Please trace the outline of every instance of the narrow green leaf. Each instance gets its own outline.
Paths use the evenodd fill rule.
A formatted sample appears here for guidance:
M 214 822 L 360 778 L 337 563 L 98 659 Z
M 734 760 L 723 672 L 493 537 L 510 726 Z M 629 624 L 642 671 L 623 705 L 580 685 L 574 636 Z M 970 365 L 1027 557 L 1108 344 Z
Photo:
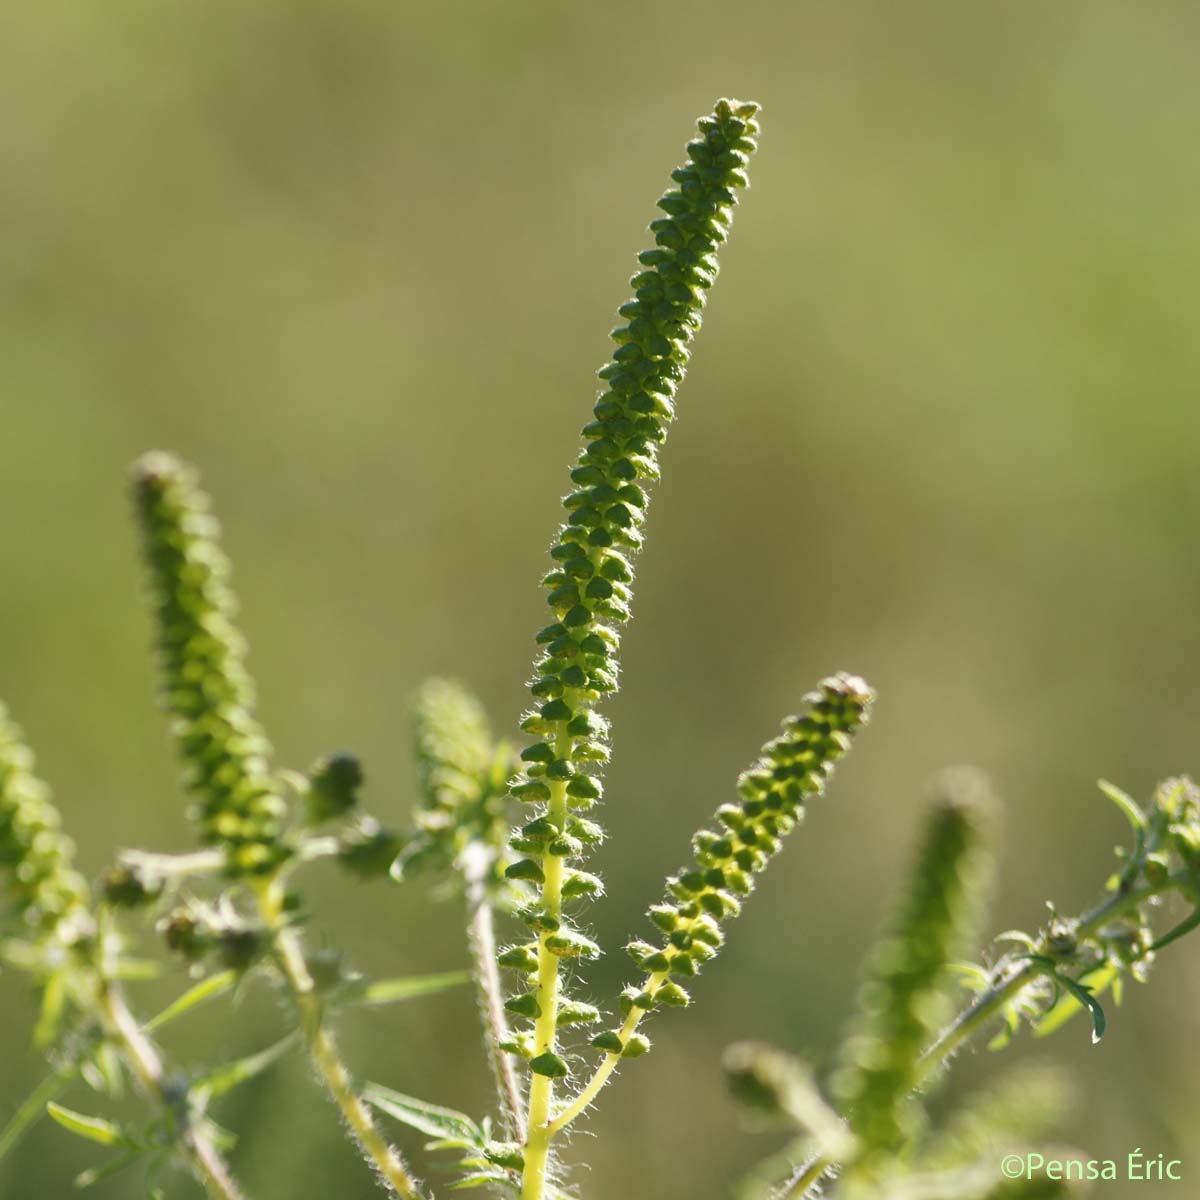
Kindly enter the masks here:
M 1013 929 L 997 934 L 993 940 L 997 942 L 1011 942 L 1022 945 L 1031 951 L 1036 951 L 1036 941 L 1028 934 L 1020 930 Z
M 1045 1037 L 1055 1032 L 1086 1007 L 1068 987 L 1068 991 L 1060 996 L 1056 1003 L 1039 1019 L 1034 1028 L 1034 1037 Z M 1083 975 L 1078 983 L 1098 995 L 1120 983 L 1120 970 L 1117 965 L 1109 962 Z M 1065 986 L 1067 980 L 1061 979 Z
M 1019 1015 L 1015 1006 L 1009 1005 L 1003 1012 L 1004 1027 L 988 1042 L 987 1048 L 991 1051 L 997 1051 L 1005 1048 L 1012 1042 L 1019 1029 Z
M 355 1002 L 366 1006 L 377 1007 L 422 996 L 435 994 L 468 983 L 471 975 L 465 970 L 444 973 L 405 977 L 376 981 L 365 987 Z
M 166 1008 L 145 1024 L 144 1028 L 146 1032 L 152 1032 L 182 1015 L 197 1005 L 231 990 L 237 981 L 237 973 L 233 969 L 206 977 L 180 996 Z
M 1105 1033 L 1107 1026 L 1107 1019 L 1102 1007 L 1087 985 L 1066 976 L 1060 976 L 1059 980 L 1068 991 L 1078 999 L 1080 1003 L 1086 1006 L 1091 1014 L 1093 1023 L 1093 1044 L 1098 1043 Z
M 85 1170 L 74 1179 L 74 1186 L 78 1189 L 85 1189 L 114 1176 L 127 1168 L 139 1160 L 145 1151 L 141 1148 L 134 1148 L 102 1165 Z
M 69 1071 L 50 1075 L 39 1084 L 13 1115 L 0 1133 L 0 1161 L 8 1153 L 24 1134 L 45 1113 L 47 1104 L 64 1091 L 73 1074 Z
M 1142 809 L 1129 795 L 1119 788 L 1105 780 L 1099 780 L 1098 784 L 1100 791 L 1121 810 L 1128 820 L 1135 835 L 1140 841 L 1144 836 L 1148 827 L 1148 820 Z
M 434 1138 L 446 1138 L 480 1146 L 486 1141 L 483 1132 L 471 1118 L 460 1112 L 402 1094 L 377 1084 L 367 1084 L 363 1092 L 363 1098 L 384 1113 Z
M 158 978 L 162 972 L 161 965 L 152 960 L 129 958 L 122 958 L 115 964 L 114 977 L 120 980 L 130 982 L 137 982 L 150 980 Z
M 241 1084 L 261 1074 L 287 1053 L 298 1039 L 298 1032 L 294 1032 L 262 1050 L 223 1065 L 193 1083 L 192 1090 L 211 1099 L 225 1094 Z
M 1200 908 L 1198 908 L 1190 915 L 1152 945 L 1151 950 L 1156 952 L 1187 934 L 1200 925 Z
M 46 1104 L 46 1111 L 53 1119 L 66 1129 L 85 1139 L 109 1146 L 130 1146 L 131 1141 L 118 1126 L 104 1119 L 85 1115 L 51 1101 Z
M 101 1094 L 118 1099 L 124 1092 L 124 1080 L 122 1064 L 119 1054 L 111 1042 L 104 1041 L 98 1046 L 91 1058 L 83 1060 L 80 1067 L 80 1073 L 91 1088 Z
M 508 1190 L 512 1190 L 510 1180 L 506 1172 L 499 1168 L 486 1168 L 471 1173 L 449 1185 L 449 1190 L 463 1190 L 487 1186 L 503 1186 Z
M 49 976 L 44 985 L 41 1007 L 33 1036 L 34 1045 L 40 1049 L 45 1049 L 55 1041 L 61 1024 L 66 998 L 64 976 L 62 972 L 56 972 Z

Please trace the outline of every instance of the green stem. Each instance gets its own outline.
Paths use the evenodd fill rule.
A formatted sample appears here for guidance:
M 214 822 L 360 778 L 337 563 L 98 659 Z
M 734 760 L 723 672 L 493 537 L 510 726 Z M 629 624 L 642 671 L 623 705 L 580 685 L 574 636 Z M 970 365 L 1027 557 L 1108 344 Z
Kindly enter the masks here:
M 168 1114 L 177 1119 L 178 1109 L 166 1092 L 164 1070 L 159 1052 L 132 1015 L 117 984 L 101 977 L 97 986 L 97 1007 L 110 1034 L 121 1046 L 124 1058 L 145 1092 L 161 1104 Z M 206 1132 L 188 1121 L 181 1130 L 180 1140 L 191 1169 L 213 1200 L 243 1200 L 242 1194 L 223 1159 Z
M 566 1128 L 586 1110 L 602 1089 L 621 1060 L 622 1052 L 614 1051 L 606 1054 L 591 1078 L 574 1099 L 549 1125 L 549 1132 L 551 1136 Z M 627 1044 L 646 1012 L 635 1005 L 629 1012 L 618 1035 L 623 1046 Z M 648 977 L 644 990 L 653 996 L 668 978 L 668 972 L 658 972 Z
M 533 1072 L 531 1078 L 521 1200 L 543 1200 L 549 1149 L 554 1133 L 550 1125 L 554 1088 L 553 1078 Z M 539 936 L 537 986 L 539 1012 L 534 1031 L 534 1056 L 556 1051 L 559 992 L 559 956 L 545 945 L 550 933 L 542 932 Z M 542 857 L 543 882 L 542 901 L 546 914 L 555 921 L 561 919 L 564 861 L 561 856 L 545 853 Z M 547 818 L 558 829 L 565 829 L 568 811 L 566 782 L 556 781 L 551 784 Z M 563 726 L 556 739 L 556 755 L 567 758 L 572 750 L 572 738 Z M 569 689 L 563 696 L 569 706 L 575 698 Z
M 54 1072 L 43 1080 L 19 1107 L 0 1133 L 0 1161 L 4 1158 L 31 1125 L 44 1114 L 48 1103 L 56 1099 L 65 1089 L 74 1077 L 73 1067 Z
M 503 1003 L 503 993 L 497 965 L 493 913 L 487 894 L 486 881 L 494 866 L 494 853 L 475 841 L 461 855 L 461 867 L 465 881 L 468 916 L 468 942 L 473 976 L 484 1027 L 485 1043 L 507 1133 L 512 1140 L 521 1142 L 525 1139 L 523 1100 L 510 1054 L 501 1047 L 510 1037 Z
M 282 903 L 282 886 L 276 877 L 257 886 L 255 893 L 263 920 L 272 932 L 280 966 L 299 1009 L 301 1029 L 313 1064 L 346 1122 L 352 1138 L 388 1188 L 404 1200 L 423 1200 L 421 1191 L 400 1154 L 379 1131 L 369 1109 L 356 1090 L 351 1074 L 341 1059 L 334 1038 L 323 1021 L 323 1007 L 305 960 L 303 945 L 297 931 L 287 926 Z

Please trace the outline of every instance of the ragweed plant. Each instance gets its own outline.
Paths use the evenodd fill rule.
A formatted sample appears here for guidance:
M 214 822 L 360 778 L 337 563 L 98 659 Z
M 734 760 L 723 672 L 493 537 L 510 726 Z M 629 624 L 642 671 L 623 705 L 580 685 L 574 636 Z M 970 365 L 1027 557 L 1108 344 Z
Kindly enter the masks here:
M 642 252 L 574 467 L 544 584 L 550 621 L 537 634 L 530 709 L 518 722 L 527 744 L 496 736 L 481 706 L 463 685 L 434 679 L 418 693 L 413 715 L 418 797 L 407 830 L 391 829 L 362 809 L 365 770 L 353 753 L 324 753 L 305 771 L 280 766 L 259 717 L 220 530 L 194 470 L 170 454 L 149 454 L 134 467 L 132 487 L 161 669 L 162 700 L 182 765 L 198 847 L 178 854 L 127 849 L 93 887 L 75 869 L 73 847 L 18 731 L 0 711 L 0 875 L 4 888 L 3 961 L 30 977 L 40 1001 L 34 1036 L 52 1071 L 0 1134 L 0 1157 L 44 1110 L 69 1130 L 114 1152 L 78 1184 L 144 1164 L 152 1187 L 176 1163 L 215 1199 L 242 1197 L 224 1157 L 235 1141 L 209 1114 L 221 1097 L 299 1046 L 383 1190 L 408 1200 L 434 1196 L 380 1126 L 381 1114 L 418 1130 L 455 1155 L 453 1188 L 478 1187 L 522 1200 L 559 1200 L 573 1194 L 557 1149 L 624 1064 L 651 1049 L 644 1027 L 661 1010 L 684 1008 L 754 887 L 873 711 L 874 691 L 858 676 L 839 672 L 816 684 L 730 789 L 649 912 L 650 936 L 629 941 L 633 980 L 602 1009 L 579 995 L 584 963 L 602 954 L 586 923 L 586 906 L 604 891 L 585 858 L 604 837 L 601 802 L 611 732 L 600 706 L 618 688 L 620 631 L 631 615 L 634 563 L 643 544 L 646 507 L 686 366 L 759 130 L 756 104 L 722 100 L 702 119 L 650 226 L 655 245 Z M 942 778 L 909 881 L 867 966 L 855 1016 L 826 1078 L 775 1047 L 740 1043 L 725 1058 L 731 1084 L 749 1114 L 789 1131 L 788 1145 L 747 1180 L 743 1195 L 784 1200 L 823 1193 L 849 1200 L 1047 1200 L 1065 1193 L 1058 1180 L 999 1178 L 1000 1151 L 1043 1136 L 1057 1092 L 1045 1079 L 1001 1082 L 934 1124 L 925 1100 L 958 1050 L 985 1031 L 998 1049 L 1028 1021 L 1043 1036 L 1087 1009 L 1097 1041 L 1105 1031 L 1105 992 L 1119 1004 L 1125 979 L 1144 980 L 1158 952 L 1200 924 L 1200 791 L 1186 778 L 1163 783 L 1147 808 L 1105 784 L 1134 833 L 1103 902 L 1077 918 L 1054 915 L 1040 932 L 1001 934 L 1004 951 L 981 964 L 963 963 L 987 891 L 991 802 L 977 776 L 957 771 Z M 477 1118 L 361 1078 L 341 1055 L 333 1024 L 352 1010 L 429 994 L 473 980 L 496 1094 L 494 1112 Z M 332 949 L 312 950 L 303 928 L 314 916 L 301 884 L 304 867 L 333 859 L 352 881 L 399 885 L 433 879 L 437 896 L 463 905 L 469 971 L 370 982 Z M 187 1072 L 172 1064 L 154 1040 L 162 1027 L 201 1005 L 252 986 L 273 987 L 286 1003 L 278 1039 L 244 1059 Z M 190 979 L 170 1006 L 150 1019 L 136 1016 L 124 988 L 154 967 L 130 952 L 140 911 Z M 115 1097 L 130 1078 L 147 1101 L 142 1119 L 116 1122 L 59 1105 L 59 1096 L 80 1082 Z M 1191 912 L 1165 928 L 1160 914 L 1170 895 Z M 973 998 L 952 1018 L 952 980 L 973 988 Z

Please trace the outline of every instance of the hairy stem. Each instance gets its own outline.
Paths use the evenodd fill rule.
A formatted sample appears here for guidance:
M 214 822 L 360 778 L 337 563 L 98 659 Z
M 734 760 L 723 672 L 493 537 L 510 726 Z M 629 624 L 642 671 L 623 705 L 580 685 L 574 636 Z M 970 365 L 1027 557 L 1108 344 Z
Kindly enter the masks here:
M 533 1072 L 531 1079 L 521 1200 L 543 1200 L 548 1154 L 553 1132 L 549 1125 L 553 1100 L 554 1083 L 551 1077 Z M 548 933 L 544 932 L 539 935 L 537 989 L 540 1012 L 534 1029 L 535 1055 L 554 1053 L 556 1046 L 559 992 L 559 958 L 546 944 Z M 563 857 L 547 853 L 542 856 L 543 884 L 543 903 L 546 914 L 555 922 L 562 916 Z M 553 782 L 551 786 L 546 818 L 557 828 L 565 827 L 568 806 L 565 782 Z M 556 736 L 555 751 L 563 758 L 571 752 L 572 739 L 565 729 Z
M 161 1055 L 132 1015 L 118 986 L 110 980 L 100 979 L 97 989 L 97 1007 L 109 1032 L 120 1044 L 126 1061 L 146 1093 L 155 1099 L 178 1120 L 179 1114 L 177 1104 L 167 1092 Z M 243 1200 L 243 1196 L 222 1156 L 206 1133 L 186 1119 L 179 1137 L 191 1169 L 213 1200 Z
M 423 1194 L 400 1154 L 379 1131 L 367 1106 L 357 1092 L 351 1074 L 341 1059 L 334 1038 L 324 1023 L 322 1005 L 306 962 L 299 933 L 286 925 L 282 902 L 282 889 L 278 877 L 258 884 L 255 892 L 262 917 L 272 931 L 280 966 L 299 1009 L 301 1027 L 312 1063 L 345 1120 L 354 1141 L 388 1187 L 404 1200 L 422 1200 Z
M 494 854 L 478 843 L 472 843 L 460 857 L 465 886 L 468 917 L 467 932 L 472 971 L 484 1028 L 485 1044 L 500 1103 L 505 1128 L 512 1141 L 524 1141 L 524 1102 L 510 1055 L 502 1047 L 510 1035 L 503 1005 L 503 992 L 496 963 L 496 948 L 492 907 L 488 899 L 486 886 L 494 861 Z
M 621 1060 L 622 1054 L 615 1051 L 607 1053 L 591 1077 L 574 1099 L 550 1124 L 549 1129 L 551 1136 L 564 1129 L 580 1116 L 596 1098 Z M 626 1045 L 647 1011 L 635 1006 L 629 1012 L 619 1032 L 621 1043 Z M 658 972 L 651 976 L 646 983 L 645 990 L 652 998 L 668 978 L 667 972 Z

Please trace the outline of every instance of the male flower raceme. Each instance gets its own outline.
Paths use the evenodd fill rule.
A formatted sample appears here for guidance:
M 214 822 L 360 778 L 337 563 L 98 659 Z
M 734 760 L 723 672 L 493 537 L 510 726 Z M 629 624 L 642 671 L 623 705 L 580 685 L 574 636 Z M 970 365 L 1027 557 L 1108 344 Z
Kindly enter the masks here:
M 671 174 L 676 185 L 657 202 L 664 215 L 650 224 L 656 245 L 638 256 L 643 269 L 631 279 L 635 295 L 618 310 L 625 323 L 611 333 L 617 349 L 599 374 L 604 386 L 582 435 L 587 443 L 570 475 L 574 488 L 563 501 L 568 514 L 551 551 L 554 566 L 543 580 L 553 620 L 536 637 L 542 650 L 530 688 L 536 707 L 524 720 L 522 728 L 540 739 L 521 753 L 523 768 L 511 791 L 517 799 L 537 806 L 534 816 L 514 836 L 512 846 L 521 857 L 507 869 L 510 878 L 531 882 L 541 893 L 524 915 L 539 943 L 510 950 L 501 960 L 504 965 L 530 971 L 537 952 L 561 958 L 595 957 L 599 948 L 563 917 L 562 903 L 599 893 L 602 884 L 594 875 L 564 865 L 579 858 L 603 836 L 598 825 L 582 815 L 602 797 L 599 769 L 608 759 L 608 724 L 594 709 L 602 697 L 618 688 L 618 627 L 630 618 L 632 558 L 641 546 L 648 484 L 658 478 L 658 450 L 674 412 L 674 396 L 688 361 L 690 341 L 699 327 L 706 294 L 717 275 L 716 250 L 728 235 L 737 190 L 748 183 L 744 169 L 755 146 L 757 104 L 722 100 L 698 123 L 699 135 L 687 145 L 687 162 Z M 509 1002 L 513 1013 L 536 1019 L 549 999 L 544 985 Z M 557 1077 L 565 1067 L 543 1036 L 532 1065 L 535 1072 Z M 576 1005 L 563 1010 L 572 1019 L 594 1019 L 595 1009 Z
M 0 704 L 0 868 L 3 872 L 5 906 L 11 914 L 13 924 L 0 930 L 37 942 L 53 938 L 70 944 L 93 933 L 87 883 L 74 867 L 74 844 L 61 828 L 61 821 L 46 784 L 34 774 L 34 755 L 25 743 L 20 729 L 10 720 L 4 707 Z
M 166 679 L 165 699 L 186 766 L 185 784 L 200 798 L 197 813 L 204 842 L 226 847 L 231 874 L 267 874 L 288 855 L 282 837 L 288 806 L 269 764 L 270 745 L 254 713 L 254 687 L 245 665 L 246 646 L 234 623 L 236 604 L 229 586 L 230 564 L 218 541 L 219 526 L 193 471 L 171 455 L 153 452 L 140 459 L 133 470 L 133 496 L 141 528 L 157 620 L 158 646 Z
M 782 732 L 764 746 L 760 758 L 739 778 L 740 801 L 717 809 L 718 829 L 704 828 L 693 837 L 694 861 L 668 880 L 666 900 L 652 907 L 649 916 L 663 936 L 660 945 L 635 940 L 627 949 L 648 977 L 640 987 L 627 988 L 622 997 L 626 1027 L 600 1034 L 592 1044 L 614 1055 L 635 1056 L 649 1048 L 645 1038 L 632 1032 L 641 1014 L 661 1006 L 683 1007 L 690 999 L 679 980 L 695 976 L 723 945 L 722 923 L 741 912 L 741 900 L 752 892 L 754 878 L 781 848 L 783 839 L 801 819 L 807 799 L 820 794 L 837 761 L 848 751 L 853 734 L 868 720 L 874 693 L 862 679 L 844 673 L 826 679 L 806 697 L 803 712 L 784 721 Z

